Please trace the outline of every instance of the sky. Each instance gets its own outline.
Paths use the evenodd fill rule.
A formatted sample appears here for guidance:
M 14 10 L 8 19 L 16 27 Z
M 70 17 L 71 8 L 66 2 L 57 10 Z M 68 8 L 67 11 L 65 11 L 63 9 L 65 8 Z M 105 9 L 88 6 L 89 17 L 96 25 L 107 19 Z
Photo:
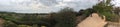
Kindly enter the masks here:
M 60 10 L 65 7 L 69 7 L 74 9 L 75 11 L 79 11 L 81 9 L 91 8 L 92 6 L 97 4 L 98 2 L 98 0 L 0 0 L 0 11 L 14 12 L 19 13 L 45 13 L 56 12 Z M 116 5 L 114 6 L 120 6 L 119 3 L 120 5 L 120 0 L 115 0 L 111 2 L 114 4 Z

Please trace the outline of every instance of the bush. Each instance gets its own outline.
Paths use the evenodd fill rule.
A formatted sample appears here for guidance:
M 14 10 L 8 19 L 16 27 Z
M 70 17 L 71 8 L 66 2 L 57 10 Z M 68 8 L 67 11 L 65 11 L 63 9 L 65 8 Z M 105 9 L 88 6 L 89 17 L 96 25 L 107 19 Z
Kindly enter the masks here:
M 31 27 L 33 26 L 23 25 L 18 25 L 18 27 Z
M 75 23 L 76 13 L 71 9 L 73 8 L 64 8 L 64 9 L 53 15 L 53 16 L 56 22 L 57 20 L 58 23 L 54 26 L 57 27 L 75 27 Z
M 9 21 L 7 21 L 4 23 L 4 27 L 16 27 L 18 26 L 14 23 Z

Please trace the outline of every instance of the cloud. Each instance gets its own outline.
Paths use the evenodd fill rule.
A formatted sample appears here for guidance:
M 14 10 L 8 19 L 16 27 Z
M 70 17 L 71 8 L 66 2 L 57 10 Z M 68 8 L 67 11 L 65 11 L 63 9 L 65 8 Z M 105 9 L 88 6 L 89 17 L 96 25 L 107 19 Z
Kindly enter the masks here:
M 46 13 L 59 11 L 61 8 L 68 7 L 74 8 L 75 11 L 79 11 L 81 9 L 89 8 L 96 4 L 97 3 L 99 2 L 96 0 L 0 0 L 0 11 L 7 11 L 11 12 L 24 13 Z
M 112 3 L 113 4 L 116 6 L 120 7 L 120 0 L 113 0 Z

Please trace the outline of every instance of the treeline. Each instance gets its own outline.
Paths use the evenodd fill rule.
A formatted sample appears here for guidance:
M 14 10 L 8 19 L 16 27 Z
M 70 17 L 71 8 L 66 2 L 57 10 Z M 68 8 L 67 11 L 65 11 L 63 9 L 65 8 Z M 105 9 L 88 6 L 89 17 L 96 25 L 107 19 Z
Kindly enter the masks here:
M 17 27 L 19 25 L 27 25 L 40 24 L 49 24 L 48 20 L 49 22 L 49 20 L 46 19 L 50 16 L 49 15 L 48 13 L 39 13 L 41 14 L 37 13 L 32 14 L 34 13 L 30 14 L 32 13 L 20 13 L 8 12 L 0 12 L 0 17 L 5 20 L 5 22 L 4 26 L 7 27 Z

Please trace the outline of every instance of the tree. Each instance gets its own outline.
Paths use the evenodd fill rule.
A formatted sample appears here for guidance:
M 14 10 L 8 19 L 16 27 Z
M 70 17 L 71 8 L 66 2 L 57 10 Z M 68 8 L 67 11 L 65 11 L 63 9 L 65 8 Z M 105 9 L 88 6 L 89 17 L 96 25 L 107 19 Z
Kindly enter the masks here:
M 107 22 L 108 21 L 113 21 L 111 20 L 115 19 L 116 15 L 112 13 L 112 11 L 114 4 L 113 6 L 110 2 L 112 1 L 110 0 L 105 0 L 107 1 L 104 0 L 103 1 L 99 3 L 94 6 L 93 5 L 93 9 L 97 11 L 100 15 L 105 15 L 106 17 Z
M 72 8 L 67 8 L 69 7 L 65 8 L 59 11 L 58 13 L 54 14 L 54 18 L 57 22 L 58 23 L 54 26 L 57 27 L 75 27 L 75 23 L 74 25 L 75 21 L 74 23 L 75 19 L 76 13 L 74 12 Z
M 119 12 L 120 14 L 120 7 L 115 7 L 113 10 L 115 14 L 120 15 Z

